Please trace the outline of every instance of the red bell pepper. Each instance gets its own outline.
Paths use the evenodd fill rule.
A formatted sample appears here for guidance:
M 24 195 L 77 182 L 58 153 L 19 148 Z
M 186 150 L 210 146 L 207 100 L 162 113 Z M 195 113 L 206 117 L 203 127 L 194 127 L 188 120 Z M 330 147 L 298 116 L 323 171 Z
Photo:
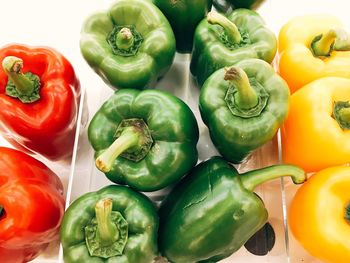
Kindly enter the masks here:
M 50 243 L 58 238 L 58 233 L 60 225 L 64 212 L 63 186 L 58 176 L 42 163 L 28 155 L 19 151 L 12 149 L 0 147 L 0 262 L 9 263 L 21 263 L 30 261 Z
M 2 62 L 0 69 L 0 131 L 5 138 L 16 147 L 22 146 L 31 152 L 38 153 L 51 160 L 63 159 L 71 155 L 74 142 L 77 117 L 80 95 L 80 85 L 72 66 L 65 57 L 53 49 L 38 47 L 31 47 L 20 45 L 10 45 L 0 49 L 0 63 Z

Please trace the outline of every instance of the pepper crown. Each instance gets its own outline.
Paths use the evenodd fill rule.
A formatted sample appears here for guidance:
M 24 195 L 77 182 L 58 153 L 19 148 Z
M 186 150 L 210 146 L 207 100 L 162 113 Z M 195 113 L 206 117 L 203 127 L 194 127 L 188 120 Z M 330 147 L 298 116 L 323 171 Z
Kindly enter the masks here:
M 231 85 L 228 89 L 226 94 L 225 99 L 227 105 L 233 115 L 243 118 L 250 118 L 259 116 L 262 112 L 266 106 L 268 101 L 269 95 L 266 91 L 264 87 L 257 82 L 254 78 L 249 79 L 247 75 L 243 69 L 236 67 L 225 68 L 224 80 L 229 81 Z
M 11 97 L 18 98 L 21 102 L 26 103 L 31 103 L 36 101 L 40 99 L 39 89 L 40 87 L 40 80 L 38 76 L 33 74 L 30 72 L 22 73 L 23 65 L 23 60 L 17 57 L 13 56 L 6 56 L 2 62 L 2 66 L 4 70 L 8 77 L 8 82 L 6 86 L 6 94 Z
M 241 35 L 237 27 L 233 22 L 223 15 L 222 16 L 219 12 L 212 11 L 207 14 L 207 19 L 208 23 L 220 25 L 224 30 L 228 38 L 229 42 L 234 43 L 240 43 L 242 39 Z
M 106 198 L 98 201 L 95 206 L 95 212 L 96 216 L 85 228 L 85 234 L 86 244 L 90 255 L 103 258 L 108 258 L 113 256 L 122 255 L 124 249 L 128 239 L 128 225 L 125 219 L 120 213 L 116 211 L 112 211 L 113 205 L 113 200 Z
M 259 185 L 267 181 L 286 176 L 290 176 L 295 184 L 300 184 L 306 181 L 307 179 L 306 173 L 300 168 L 296 166 L 290 165 L 275 165 L 267 167 L 261 169 L 248 172 L 240 175 L 241 181 L 244 187 L 248 190 L 252 191 Z

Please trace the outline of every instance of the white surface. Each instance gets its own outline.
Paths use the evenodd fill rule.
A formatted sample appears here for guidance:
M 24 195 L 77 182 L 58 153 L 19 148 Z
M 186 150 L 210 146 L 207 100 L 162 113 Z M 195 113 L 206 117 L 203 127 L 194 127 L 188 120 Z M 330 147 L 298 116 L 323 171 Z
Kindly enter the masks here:
M 79 46 L 80 31 L 83 20 L 91 13 L 98 10 L 107 8 L 114 0 L 61 0 L 57 1 L 41 0 L 0 0 L 0 46 L 12 43 L 24 43 L 30 45 L 41 45 L 54 47 L 65 55 L 72 63 L 81 82 L 82 88 L 86 89 L 88 94 L 88 103 L 91 113 L 95 112 L 105 98 L 112 92 L 104 83 L 90 68 L 85 62 L 80 53 Z M 282 25 L 292 16 L 309 13 L 326 13 L 336 15 L 343 20 L 350 30 L 350 20 L 348 13 L 350 2 L 346 0 L 268 0 L 265 5 L 261 8 L 260 12 L 271 29 L 277 33 Z M 278 263 L 287 262 L 285 251 L 284 242 L 280 186 L 278 179 L 260 189 L 260 193 L 264 199 L 270 212 L 270 219 L 278 233 L 277 245 L 268 257 L 253 257 L 243 249 L 225 262 L 274 262 Z M 80 151 L 73 186 L 72 199 L 83 193 L 109 183 L 103 175 L 99 175 L 92 163 L 92 150 L 86 142 L 86 137 L 81 137 L 82 147 L 85 152 Z M 176 65 L 171 74 L 179 74 L 183 76 L 187 76 L 173 84 L 168 83 L 166 77 L 163 83 L 170 90 L 176 86 L 181 88 L 172 91 L 188 102 L 198 116 L 198 111 L 195 100 L 197 90 L 192 87 L 192 81 L 188 74 L 188 69 Z M 304 254 L 297 244 L 291 239 L 291 262 L 316 262 Z M 49 163 L 48 165 L 60 175 L 67 187 L 70 165 L 60 165 Z M 34 262 L 57 262 L 56 248 Z M 199 147 L 203 159 L 214 152 L 209 144 L 201 143 Z M 256 158 L 254 166 L 267 165 L 271 160 L 266 160 L 267 156 L 260 151 Z M 201 132 L 201 142 L 204 142 L 207 135 L 206 129 L 202 125 Z M 184 57 L 177 57 L 177 62 L 181 64 Z M 276 160 L 276 152 L 268 158 Z M 287 188 L 295 188 L 288 183 Z M 268 145 L 270 152 L 272 146 Z M 250 166 L 254 163 L 250 162 Z

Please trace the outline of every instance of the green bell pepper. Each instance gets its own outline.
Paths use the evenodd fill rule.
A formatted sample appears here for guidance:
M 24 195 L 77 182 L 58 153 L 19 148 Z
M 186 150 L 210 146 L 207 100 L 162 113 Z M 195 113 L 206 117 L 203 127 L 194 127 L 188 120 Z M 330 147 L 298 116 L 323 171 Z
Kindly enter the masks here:
M 162 203 L 159 212 L 160 220 L 158 245 L 162 255 L 172 262 L 178 263 L 207 262 L 216 262 L 229 256 L 236 251 L 256 232 L 267 223 L 268 214 L 263 202 L 253 191 L 257 186 L 266 181 L 284 176 L 291 176 L 294 182 L 299 184 L 307 180 L 304 171 L 297 167 L 290 165 L 280 165 L 272 166 L 239 175 L 236 170 L 220 157 L 214 157 L 200 164 L 176 186 Z
M 223 67 L 232 65 L 232 64 L 247 58 L 258 58 L 266 61 L 270 63 L 274 58 L 277 48 L 277 41 L 275 35 L 265 25 L 261 17 L 254 11 L 246 9 L 239 9 L 234 11 L 227 17 L 215 12 L 208 13 L 207 18 L 202 20 L 195 31 L 193 52 L 190 66 L 191 72 L 197 79 L 199 85 L 202 85 L 207 78 L 215 71 Z
M 212 0 L 184 0 L 180 1 L 168 0 L 152 0 L 160 9 L 165 15 L 168 19 L 171 25 L 175 35 L 176 41 L 176 48 L 178 52 L 183 53 L 191 53 L 193 44 L 193 38 L 195 29 L 199 23 L 205 16 L 211 8 L 212 4 Z
M 258 59 L 248 59 L 237 63 L 227 69 L 223 68 L 213 73 L 204 84 L 200 92 L 199 105 L 201 116 L 204 122 L 208 127 L 212 141 L 221 155 L 230 162 L 237 163 L 241 162 L 248 154 L 273 138 L 279 127 L 283 122 L 287 116 L 289 103 L 289 89 L 286 83 L 274 70 L 268 63 Z
M 104 103 L 100 110 L 96 113 L 89 125 L 88 132 L 89 140 L 96 152 L 96 166 L 112 181 L 119 184 L 126 184 L 140 191 L 152 191 L 161 189 L 177 181 L 192 168 L 196 165 L 198 158 L 196 146 L 199 135 L 197 122 L 190 108 L 178 98 L 166 92 L 158 90 L 148 90 L 142 91 L 125 89 L 116 91 L 112 97 Z
M 229 10 L 240 8 L 256 9 L 266 0 L 213 0 L 213 3 L 216 9 L 221 12 L 226 12 Z
M 170 67 L 174 59 L 176 42 L 171 26 L 166 18 L 157 7 L 150 2 L 145 0 L 119 0 L 109 8 L 106 12 L 100 12 L 93 15 L 86 20 L 83 26 L 81 36 L 80 46 L 83 56 L 88 63 L 107 83 L 116 88 L 132 88 L 141 89 L 149 86 L 164 74 Z
M 158 216 L 155 208 L 152 203 L 147 197 L 124 186 L 118 186 L 114 185 L 105 187 L 98 191 L 85 194 L 73 202 L 68 208 L 64 216 L 61 227 L 60 237 L 63 248 L 64 260 L 65 263 L 95 263 L 110 262 L 127 263 L 152 262 L 158 253 L 157 244 Z

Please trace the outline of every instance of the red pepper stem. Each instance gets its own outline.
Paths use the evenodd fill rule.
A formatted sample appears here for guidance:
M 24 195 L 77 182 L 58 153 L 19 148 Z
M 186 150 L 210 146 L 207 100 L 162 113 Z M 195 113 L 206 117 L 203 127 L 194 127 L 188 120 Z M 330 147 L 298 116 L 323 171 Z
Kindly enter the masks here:
M 117 226 L 112 222 L 111 217 L 113 203 L 112 200 L 107 198 L 108 199 L 103 199 L 98 201 L 95 206 L 95 210 L 97 223 L 97 234 L 100 241 L 103 245 L 107 246 L 118 240 L 119 236 L 119 232 Z
M 118 138 L 97 158 L 95 163 L 97 168 L 103 172 L 105 173 L 110 171 L 116 158 L 125 151 L 130 148 L 139 144 L 140 134 L 136 132 L 134 128 L 130 127 L 131 128 L 126 128 L 121 134 L 119 138 Z
M 9 79 L 13 82 L 19 94 L 25 95 L 29 95 L 32 94 L 35 88 L 35 82 L 30 79 L 22 73 L 23 65 L 23 60 L 17 57 L 13 56 L 8 56 L 4 58 L 2 62 L 2 66 Z
M 0 205 L 0 220 L 3 215 L 4 211 L 4 210 L 3 206 Z
M 117 33 L 116 38 L 116 44 L 118 48 L 124 50 L 128 50 L 134 43 L 134 37 L 130 29 L 126 27 L 124 28 L 123 28 Z
M 290 165 L 275 165 L 267 167 L 261 169 L 248 172 L 241 174 L 240 178 L 243 185 L 246 189 L 252 191 L 259 185 L 267 181 L 286 176 L 290 176 L 295 184 L 300 184 L 306 181 L 307 179 L 305 172 L 300 168 L 296 166 Z
M 238 108 L 243 109 L 250 109 L 255 107 L 259 102 L 259 98 L 257 93 L 254 89 L 250 84 L 249 79 L 245 71 L 240 68 L 236 67 L 229 67 L 231 68 L 227 68 L 225 74 L 224 79 L 228 81 L 237 89 L 237 93 L 234 95 L 235 100 L 235 104 Z
M 311 44 L 311 48 L 313 52 L 313 53 L 316 57 L 323 56 L 330 56 L 331 52 L 333 51 L 333 47 L 336 39 L 337 38 L 337 34 L 335 30 L 331 30 L 326 33 L 315 37 Z
M 207 18 L 208 23 L 220 25 L 224 30 L 227 36 L 229 41 L 234 44 L 236 43 L 240 43 L 242 38 L 240 33 L 236 25 L 230 20 L 225 16 L 220 14 L 220 13 L 213 11 L 212 11 L 208 13 Z

